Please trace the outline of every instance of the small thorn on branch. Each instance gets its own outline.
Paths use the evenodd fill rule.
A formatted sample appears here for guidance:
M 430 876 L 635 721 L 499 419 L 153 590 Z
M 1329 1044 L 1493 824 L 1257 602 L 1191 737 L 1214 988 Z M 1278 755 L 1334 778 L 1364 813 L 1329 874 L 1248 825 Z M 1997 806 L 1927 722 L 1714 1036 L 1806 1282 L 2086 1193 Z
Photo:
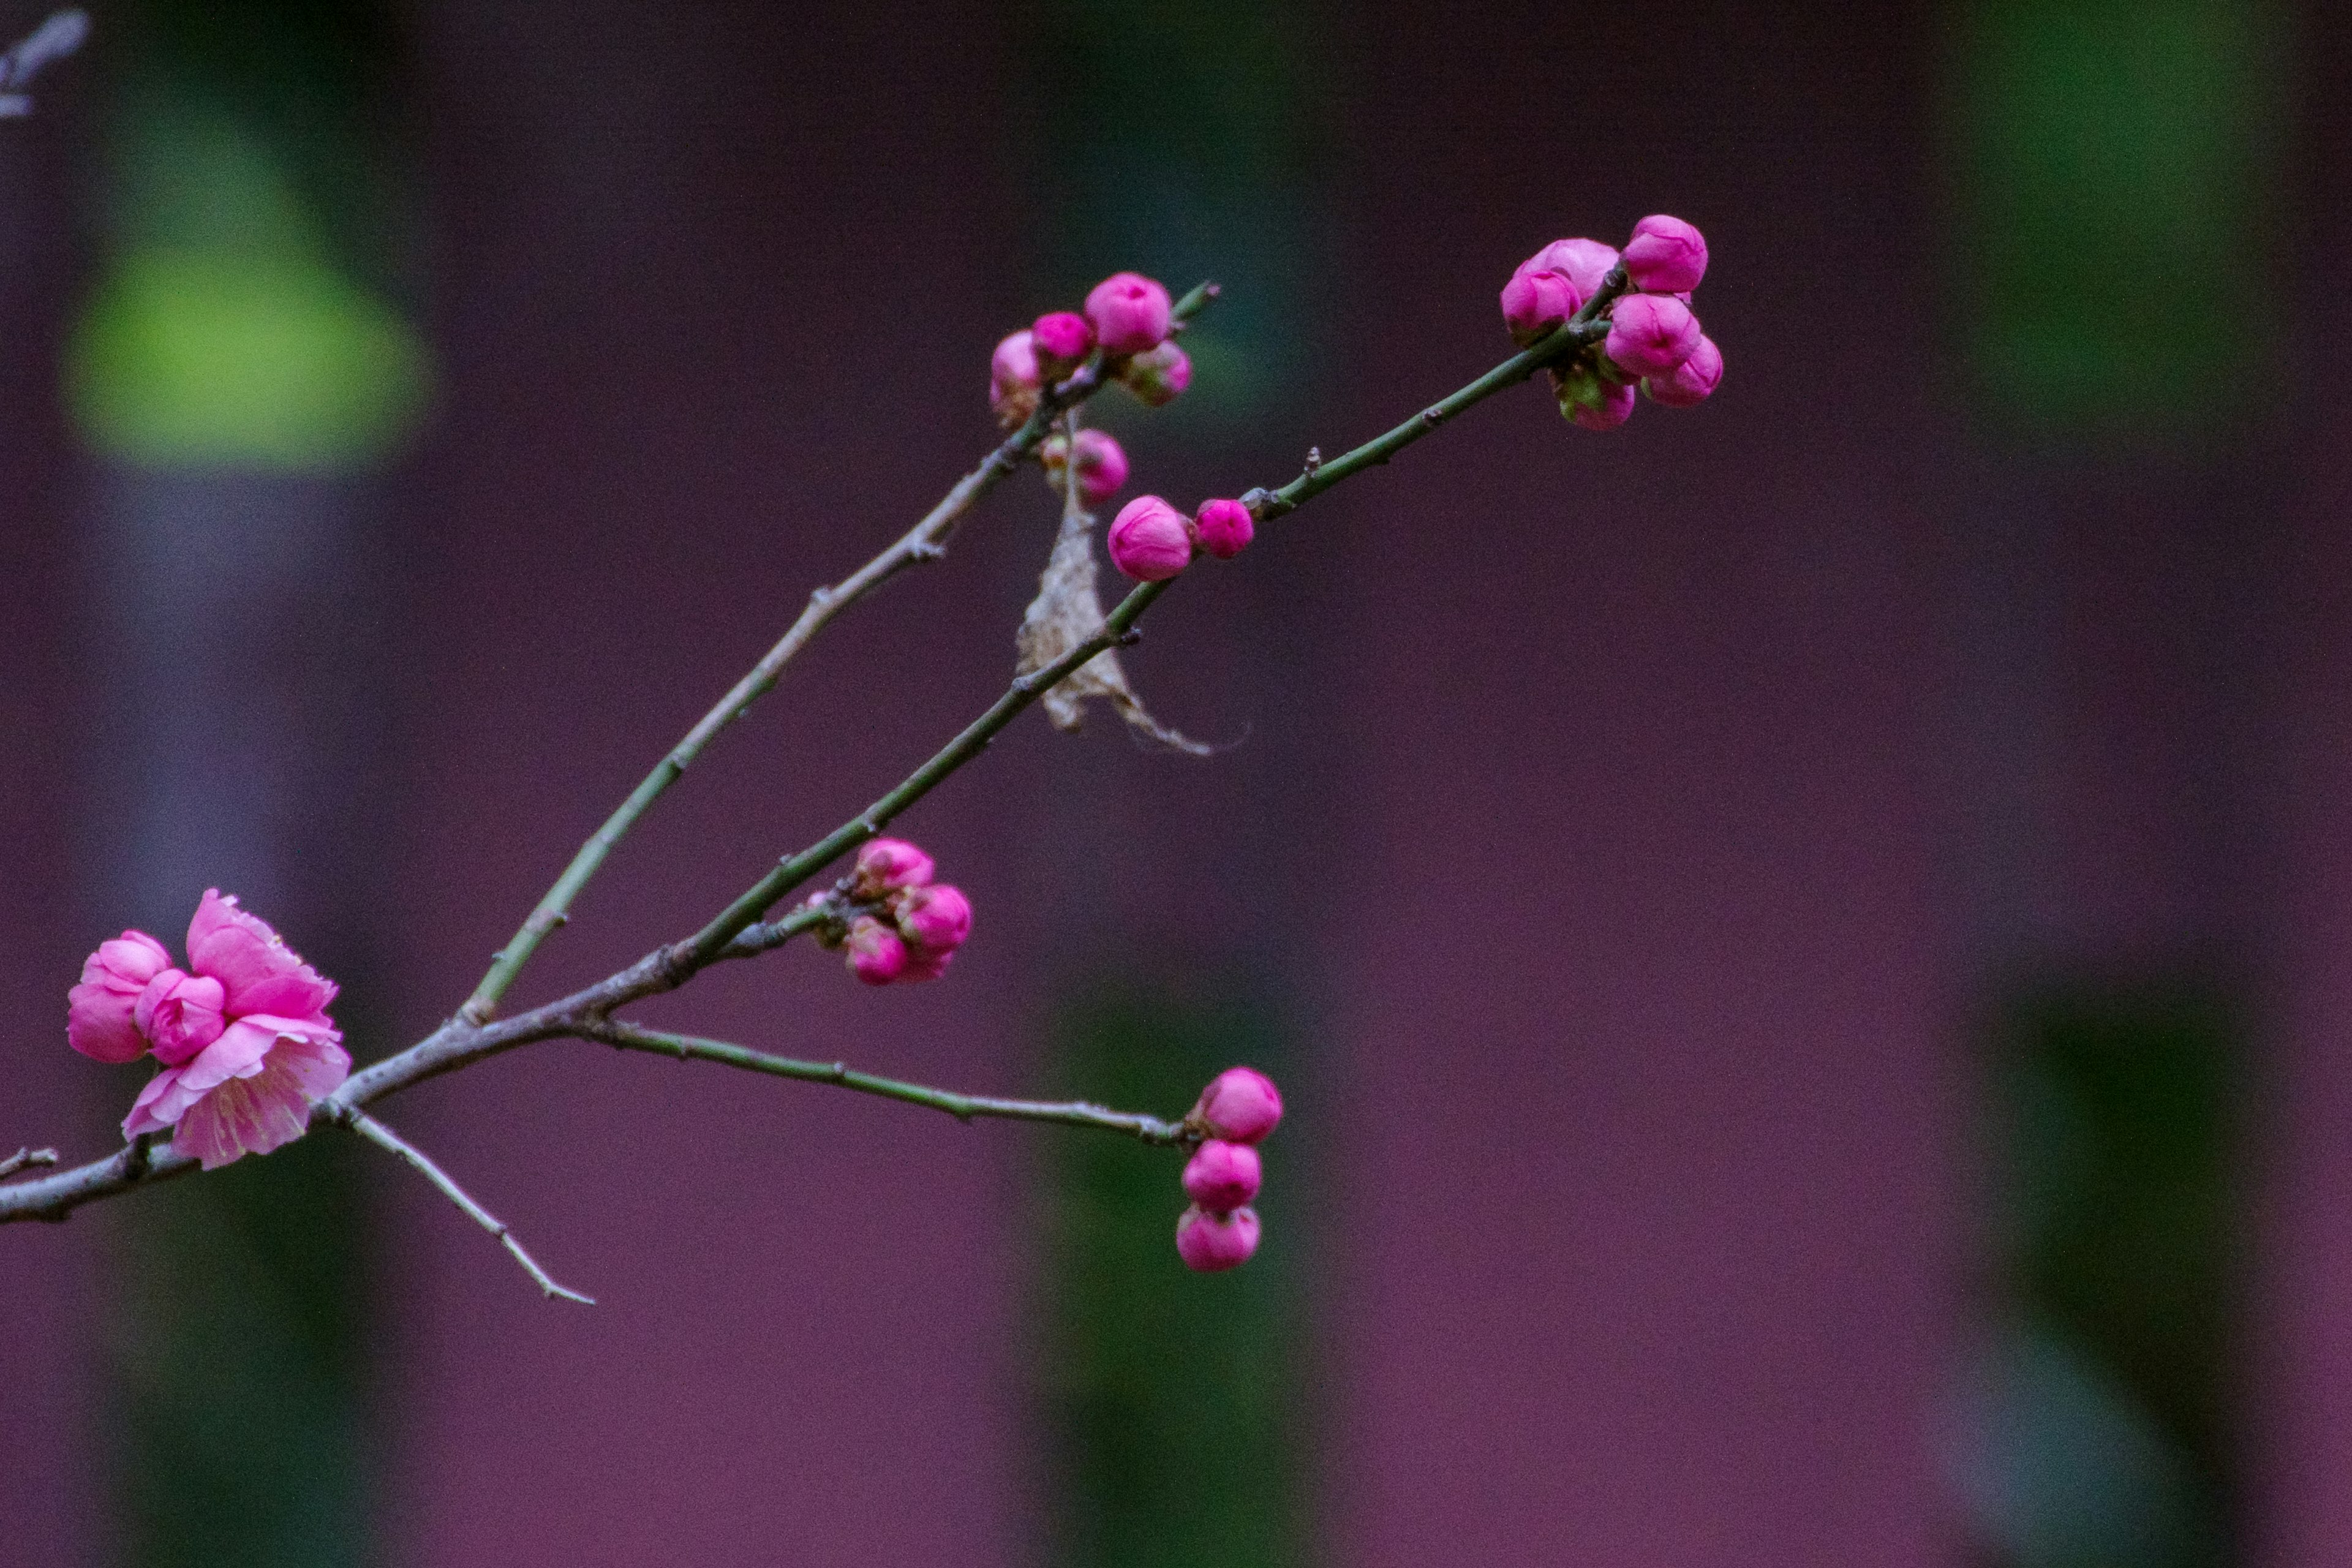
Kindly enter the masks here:
M 945 559 L 948 552 L 944 546 L 934 542 L 926 542 L 910 546 L 908 552 L 910 561 L 919 563 L 935 563 Z
M 1131 647 L 1139 644 L 1143 639 L 1140 628 L 1131 627 L 1118 635 L 1116 640 L 1117 646 L 1122 647 Z
M 1307 476 L 1312 477 L 1321 468 L 1323 460 L 1318 447 L 1311 447 L 1305 459 L 1304 471 Z
M 45 1167 L 57 1165 L 59 1157 L 57 1150 L 48 1148 L 36 1150 L 22 1146 L 14 1154 L 0 1160 L 0 1178 L 30 1167 Z

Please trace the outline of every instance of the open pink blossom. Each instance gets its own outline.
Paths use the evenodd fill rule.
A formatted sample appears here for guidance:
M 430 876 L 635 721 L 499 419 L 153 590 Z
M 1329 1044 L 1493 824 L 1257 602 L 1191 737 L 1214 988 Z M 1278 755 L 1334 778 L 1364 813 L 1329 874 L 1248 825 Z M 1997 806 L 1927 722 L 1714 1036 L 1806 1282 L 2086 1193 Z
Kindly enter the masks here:
M 208 889 L 188 931 L 189 972 L 173 969 L 162 945 L 135 931 L 102 946 L 88 963 L 69 1005 L 69 1039 L 79 1026 L 91 1044 L 120 1053 L 117 998 L 124 983 L 144 969 L 147 976 L 129 1000 L 129 1025 L 141 1049 L 150 1049 L 166 1066 L 140 1092 L 122 1125 L 125 1138 L 171 1131 L 174 1147 L 212 1169 L 250 1153 L 267 1152 L 302 1134 L 313 1105 L 342 1084 L 351 1065 L 339 1031 L 325 1011 L 338 989 L 304 963 L 266 922 L 238 908 L 236 899 Z
M 99 1061 L 115 1064 L 132 1062 L 149 1047 L 134 1016 L 137 1001 L 150 981 L 172 966 L 169 952 L 145 932 L 126 930 L 119 938 L 103 942 L 84 963 L 80 983 L 68 991 L 68 1040 L 73 1048 Z

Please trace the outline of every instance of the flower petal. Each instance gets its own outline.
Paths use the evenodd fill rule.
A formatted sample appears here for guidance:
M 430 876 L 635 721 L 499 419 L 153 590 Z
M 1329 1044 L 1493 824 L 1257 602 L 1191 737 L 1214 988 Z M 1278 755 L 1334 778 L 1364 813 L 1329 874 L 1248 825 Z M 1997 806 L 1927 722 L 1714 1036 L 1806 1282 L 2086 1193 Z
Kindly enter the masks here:
M 112 988 L 103 980 L 88 980 L 69 989 L 68 1033 L 71 1048 L 100 1062 L 119 1064 L 134 1060 L 148 1048 L 133 1020 L 135 996 Z
M 206 890 L 188 931 L 190 969 L 220 980 L 226 990 L 227 1012 L 234 1016 L 251 1013 L 299 1016 L 322 1012 L 339 989 L 301 961 L 268 922 L 240 909 L 234 896 L 221 895 L 216 889 Z
M 205 1096 L 182 1117 L 173 1139 L 173 1148 L 196 1157 L 205 1169 L 215 1169 L 249 1153 L 266 1153 L 300 1136 L 307 1129 L 312 1100 L 289 1062 L 273 1058 L 253 1076 L 226 1080 Z

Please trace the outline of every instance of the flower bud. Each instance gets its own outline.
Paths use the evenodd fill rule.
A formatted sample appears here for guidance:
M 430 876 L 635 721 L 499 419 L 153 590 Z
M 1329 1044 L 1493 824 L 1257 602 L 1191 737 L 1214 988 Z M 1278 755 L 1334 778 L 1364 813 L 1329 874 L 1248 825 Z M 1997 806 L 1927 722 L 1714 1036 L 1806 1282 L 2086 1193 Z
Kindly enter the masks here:
M 1106 432 L 1081 428 L 1076 438 L 1080 495 L 1088 505 L 1100 505 L 1124 486 L 1129 471 L 1129 462 L 1119 444 Z M 1059 487 L 1070 447 L 1068 438 L 1055 434 L 1040 444 L 1039 456 L 1050 481 Z
M 1518 273 L 1551 270 L 1566 278 L 1577 291 L 1579 308 L 1598 290 L 1609 272 L 1620 263 L 1620 253 L 1613 247 L 1591 238 L 1578 237 L 1555 241 L 1519 265 Z
M 1719 347 L 1704 334 L 1689 357 L 1665 375 L 1645 378 L 1641 384 L 1654 402 L 1668 407 L 1689 407 L 1706 400 L 1719 384 L 1724 366 Z
M 1168 337 L 1171 321 L 1171 305 L 1166 289 L 1156 281 L 1132 272 L 1119 272 L 1097 284 L 1086 300 L 1085 313 L 1105 354 L 1116 356 L 1139 353 L 1155 347 Z
M 897 931 L 877 918 L 866 914 L 855 920 L 844 945 L 847 953 L 847 965 L 861 982 L 881 986 L 900 978 L 909 964 L 908 947 Z
M 1499 293 L 1503 318 L 1514 342 L 1522 347 L 1528 347 L 1565 322 L 1582 303 L 1575 286 L 1559 272 L 1544 270 L 1516 273 Z
M 148 984 L 159 973 L 172 968 L 169 952 L 151 936 L 137 931 L 125 931 L 120 938 L 105 942 L 85 961 L 79 983 L 68 990 L 68 1044 L 79 1052 L 101 1062 L 119 1064 L 134 1060 L 150 1047 L 135 1020 L 135 1004 Z
M 1190 562 L 1193 546 L 1190 521 L 1160 497 L 1147 495 L 1136 498 L 1120 510 L 1108 532 L 1107 542 L 1114 564 L 1129 577 L 1147 583 L 1176 576 Z
M 1120 379 L 1129 391 L 1148 406 L 1160 407 L 1174 400 L 1187 389 L 1193 371 L 1188 355 L 1172 339 L 1130 358 Z
M 1059 383 L 1083 363 L 1093 346 L 1094 331 L 1085 318 L 1073 312 L 1060 311 L 1040 316 L 1031 329 L 1034 349 L 1042 380 L 1051 383 Z
M 1012 333 L 999 342 L 992 358 L 991 403 L 1002 426 L 1010 428 L 1027 420 L 1038 405 L 1042 378 L 1033 335 L 1028 329 Z
M 1214 1138 L 1243 1144 L 1256 1144 L 1274 1130 L 1284 1113 L 1279 1092 L 1268 1077 L 1247 1067 L 1234 1067 L 1221 1073 L 1206 1087 L 1189 1118 L 1206 1129 Z
M 931 981 L 942 977 L 955 956 L 955 952 L 919 952 L 909 950 L 906 966 L 898 978 L 903 983 Z
M 1195 531 L 1201 550 L 1220 560 L 1231 560 L 1251 542 L 1254 536 L 1254 520 L 1248 507 L 1236 500 L 1217 499 L 1203 501 L 1195 513 Z
M 1623 262 L 1633 286 L 1644 291 L 1665 294 L 1685 293 L 1699 285 L 1708 260 L 1707 247 L 1699 230 L 1685 221 L 1665 215 L 1654 215 L 1638 221 L 1623 253 Z
M 1227 1213 L 1251 1202 L 1258 1194 L 1262 1178 L 1261 1160 L 1256 1149 L 1247 1144 L 1212 1139 L 1202 1143 L 1185 1167 L 1181 1180 L 1186 1194 L 1202 1208 L 1214 1214 Z
M 1635 402 L 1634 384 L 1604 376 L 1588 362 L 1553 374 L 1554 387 L 1562 415 L 1581 427 L 1597 431 L 1612 430 L 1622 425 L 1631 415 Z
M 891 906 L 898 928 L 915 957 L 950 953 L 968 939 L 972 924 L 972 909 L 967 898 L 953 885 L 940 883 L 911 889 L 898 895 Z
M 1687 306 L 1669 296 L 1641 294 L 1621 298 L 1613 307 L 1610 330 L 1604 347 L 1609 358 L 1633 378 L 1663 374 L 1675 369 L 1693 353 L 1702 334 L 1699 323 Z
M 911 843 L 901 839 L 885 837 L 870 840 L 860 848 L 854 863 L 852 896 L 869 901 L 888 893 L 929 883 L 936 869 L 932 858 Z
M 180 1066 L 194 1058 L 225 1033 L 226 988 L 220 980 L 210 976 L 187 974 L 173 967 L 154 974 L 134 1004 L 134 1021 L 152 1045 L 154 1056 L 168 1067 Z
M 1175 1245 L 1183 1265 L 1196 1272 L 1219 1272 L 1240 1266 L 1255 1252 L 1260 1237 L 1259 1219 L 1253 1209 L 1244 1206 L 1224 1215 L 1211 1214 L 1197 1206 L 1187 1209 L 1178 1222 Z

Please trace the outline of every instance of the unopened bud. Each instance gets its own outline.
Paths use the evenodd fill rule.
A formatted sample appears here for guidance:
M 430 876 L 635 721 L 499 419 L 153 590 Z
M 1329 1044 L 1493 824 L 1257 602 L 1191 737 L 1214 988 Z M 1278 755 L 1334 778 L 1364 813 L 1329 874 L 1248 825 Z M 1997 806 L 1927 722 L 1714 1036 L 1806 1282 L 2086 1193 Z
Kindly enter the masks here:
M 912 843 L 901 839 L 883 837 L 871 840 L 860 848 L 854 863 L 852 895 L 863 900 L 877 900 L 887 893 L 922 885 L 931 881 L 935 868 L 933 859 Z
M 1008 335 L 997 346 L 992 358 L 991 403 L 1001 425 L 1008 428 L 1024 423 L 1037 408 L 1041 385 L 1041 374 L 1032 331 L 1024 329 Z
M 1620 298 L 1612 308 L 1610 331 L 1604 347 L 1609 358 L 1633 378 L 1664 374 L 1682 363 L 1696 349 L 1702 334 L 1699 323 L 1688 306 L 1670 296 L 1642 294 Z
M 1668 407 L 1689 407 L 1706 400 L 1718 386 L 1724 370 L 1721 352 L 1712 339 L 1703 335 L 1689 357 L 1664 376 L 1646 377 L 1641 384 L 1654 402 Z
M 1189 520 L 1160 497 L 1147 495 L 1135 498 L 1120 510 L 1108 532 L 1107 543 L 1113 563 L 1126 576 L 1147 583 L 1176 576 L 1190 562 L 1193 545 Z
M 1259 1216 L 1246 1205 L 1220 1215 L 1195 1206 L 1187 1209 L 1177 1223 L 1176 1247 L 1183 1265 L 1196 1272 L 1219 1272 L 1240 1266 L 1256 1251 L 1260 1237 Z
M 1562 274 L 1549 270 L 1516 273 L 1500 292 L 1501 312 L 1513 341 L 1522 347 L 1528 347 L 1565 322 L 1582 303 L 1576 287 Z
M 1048 383 L 1059 383 L 1083 363 L 1093 346 L 1095 333 L 1087 320 L 1075 312 L 1060 311 L 1040 316 L 1031 329 L 1034 352 L 1042 380 Z
M 1204 1142 L 1188 1163 L 1181 1178 L 1185 1192 L 1201 1208 L 1214 1213 L 1227 1213 L 1253 1201 L 1260 1190 L 1263 1167 L 1257 1149 L 1246 1144 L 1213 1139 Z
M 1192 374 L 1192 363 L 1183 349 L 1171 339 L 1130 358 L 1120 379 L 1129 391 L 1148 406 L 1158 407 L 1173 401 L 1188 388 Z
M 1706 244 L 1699 229 L 1684 220 L 1665 215 L 1654 215 L 1638 221 L 1623 253 L 1623 264 L 1633 287 L 1651 293 L 1685 294 L 1697 286 L 1706 271 L 1708 257 Z
M 893 911 L 898 928 L 915 957 L 950 953 L 968 939 L 972 924 L 972 910 L 968 899 L 950 884 L 933 884 L 908 889 L 894 900 Z
M 1242 1144 L 1256 1144 L 1274 1130 L 1284 1113 L 1279 1092 L 1267 1076 L 1246 1067 L 1234 1067 L 1219 1074 L 1203 1091 L 1190 1117 L 1216 1138 Z
M 1122 488 L 1129 473 L 1129 462 L 1119 444 L 1106 432 L 1082 428 L 1076 437 L 1080 495 L 1090 505 L 1100 505 Z M 1056 434 L 1040 444 L 1039 457 L 1050 480 L 1059 486 L 1070 447 L 1068 439 Z
M 1581 363 L 1563 371 L 1555 371 L 1553 377 L 1555 392 L 1562 415 L 1581 427 L 1597 431 L 1612 430 L 1622 425 L 1631 415 L 1636 399 L 1634 384 L 1604 376 L 1590 363 Z
M 1231 560 L 1239 554 L 1254 539 L 1254 520 L 1248 508 L 1237 500 L 1218 499 L 1202 501 L 1195 515 L 1195 531 L 1201 551 L 1220 560 Z
M 1118 272 L 1089 291 L 1084 311 L 1105 354 L 1115 356 L 1143 353 L 1158 345 L 1168 336 L 1171 321 L 1171 304 L 1167 290 L 1157 281 L 1132 272 Z
M 1591 238 L 1579 237 L 1555 241 L 1518 266 L 1519 274 L 1549 270 L 1567 278 L 1577 292 L 1579 308 L 1597 292 L 1610 270 L 1620 263 L 1620 253 L 1613 247 Z
M 908 950 L 898 933 L 873 916 L 860 916 L 853 923 L 845 942 L 847 965 L 862 983 L 881 986 L 901 977 L 908 964 Z

